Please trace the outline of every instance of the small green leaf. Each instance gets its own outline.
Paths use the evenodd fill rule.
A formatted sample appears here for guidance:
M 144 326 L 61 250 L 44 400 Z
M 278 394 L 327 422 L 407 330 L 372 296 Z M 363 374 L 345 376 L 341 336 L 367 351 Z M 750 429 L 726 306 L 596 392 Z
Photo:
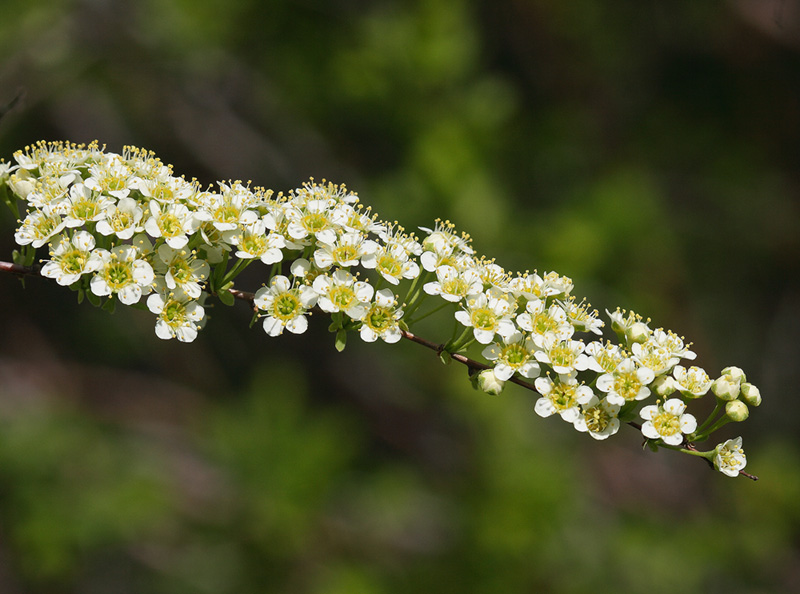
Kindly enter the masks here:
M 116 306 L 117 300 L 113 297 L 108 297 L 102 305 L 102 309 L 110 313 L 114 313 Z
M 342 352 L 345 349 L 347 336 L 347 332 L 344 330 L 339 330 L 336 334 L 335 343 L 335 347 L 338 352 Z
M 86 297 L 91 304 L 96 307 L 100 307 L 101 305 L 101 298 L 90 291 L 86 291 L 85 293 Z
M 452 360 L 450 352 L 447 351 L 447 350 L 443 350 L 439 353 L 439 357 L 443 364 L 447 365 L 451 364 Z
M 219 300 L 224 304 L 228 306 L 233 306 L 235 302 L 235 298 L 232 293 L 230 293 L 228 289 L 231 287 L 227 287 L 221 290 L 218 294 Z

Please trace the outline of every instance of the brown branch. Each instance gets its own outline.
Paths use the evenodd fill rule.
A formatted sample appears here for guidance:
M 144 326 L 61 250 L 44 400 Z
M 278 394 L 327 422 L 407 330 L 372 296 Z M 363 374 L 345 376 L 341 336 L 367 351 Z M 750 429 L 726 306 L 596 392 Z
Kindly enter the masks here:
M 445 344 L 430 341 L 405 330 L 400 330 L 403 338 L 423 346 L 441 355 L 445 350 Z M 492 366 L 476 361 L 461 354 L 447 352 L 450 358 L 466 366 L 471 375 L 472 371 L 491 369 Z M 40 275 L 38 267 L 26 267 L 12 263 L 0 261 L 0 271 L 21 275 Z M 228 289 L 232 296 L 237 299 L 250 302 L 251 307 L 255 307 L 253 303 L 256 294 L 251 292 L 234 289 Z M 509 381 L 531 391 L 538 393 L 534 385 L 516 377 L 512 377 Z M 740 474 L 754 481 L 759 477 L 740 470 Z M 684 441 L 683 446 L 689 449 L 697 450 L 693 443 Z M 627 424 L 640 431 L 641 425 L 630 420 Z

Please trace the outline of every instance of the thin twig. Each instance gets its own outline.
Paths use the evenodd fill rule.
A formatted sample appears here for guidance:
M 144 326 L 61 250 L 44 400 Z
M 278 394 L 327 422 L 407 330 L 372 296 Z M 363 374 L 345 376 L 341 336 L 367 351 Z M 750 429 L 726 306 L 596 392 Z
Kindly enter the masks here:
M 445 351 L 445 345 L 441 343 L 436 343 L 416 335 L 406 330 L 400 330 L 403 338 L 432 350 L 439 356 Z M 447 353 L 450 358 L 466 366 L 471 374 L 478 370 L 492 369 L 491 366 L 474 360 L 459 353 Z M 0 261 L 0 271 L 8 272 L 19 275 L 40 275 L 38 267 L 27 267 L 11 263 Z M 250 302 L 251 307 L 255 307 L 253 303 L 256 294 L 251 292 L 234 289 L 228 289 L 232 296 L 237 299 Z M 512 377 L 509 381 L 531 391 L 538 393 L 534 385 L 516 377 Z M 740 470 L 739 474 L 754 481 L 759 477 Z M 627 424 L 640 431 L 641 425 L 630 420 Z M 684 442 L 683 447 L 696 450 L 694 444 L 690 442 Z

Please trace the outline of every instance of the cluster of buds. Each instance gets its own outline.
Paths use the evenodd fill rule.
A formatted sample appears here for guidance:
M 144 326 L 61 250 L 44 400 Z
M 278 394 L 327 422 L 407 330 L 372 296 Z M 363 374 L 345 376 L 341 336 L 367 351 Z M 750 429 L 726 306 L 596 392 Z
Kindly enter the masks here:
M 743 371 L 729 366 L 714 382 L 700 367 L 680 365 L 696 357 L 683 338 L 629 311 L 606 312 L 617 341 L 602 338 L 605 324 L 587 302 L 575 298 L 571 279 L 556 273 L 511 273 L 486 256 L 475 254 L 469 237 L 444 220 L 430 228 L 420 228 L 421 237 L 379 218 L 343 185 L 311 181 L 284 194 L 232 180 L 207 188 L 178 176 L 149 151 L 128 147 L 116 155 L 96 145 L 42 142 L 14 154 L 15 163 L 0 163 L 0 196 L 17 217 L 15 264 L 31 269 L 41 262 L 40 274 L 78 292 L 78 296 L 107 309 L 144 302 L 155 317 L 155 334 L 162 339 L 195 340 L 206 321 L 204 304 L 212 296 L 229 305 L 246 293 L 233 288 L 235 279 L 250 264 L 263 265 L 264 285 L 249 297 L 267 336 L 305 332 L 312 309 L 329 314 L 337 350 L 345 348 L 347 335 L 356 332 L 363 341 L 397 342 L 434 312 L 451 322 L 453 338 L 435 348 L 445 358 L 458 356 L 471 367 L 476 388 L 498 395 L 510 380 L 538 393 L 535 410 L 541 417 L 557 417 L 598 441 L 614 436 L 624 422 L 639 428 L 649 444 L 702 456 L 724 473 L 735 477 L 745 464 L 740 440 L 729 440 L 704 453 L 693 446 L 729 421 L 742 421 L 761 400 L 757 387 L 746 382 Z M 688 404 L 712 391 L 720 404 L 703 424 L 687 411 Z M 461 354 L 476 348 L 484 361 L 474 361 Z M 38 249 L 47 247 L 49 257 L 37 260 Z

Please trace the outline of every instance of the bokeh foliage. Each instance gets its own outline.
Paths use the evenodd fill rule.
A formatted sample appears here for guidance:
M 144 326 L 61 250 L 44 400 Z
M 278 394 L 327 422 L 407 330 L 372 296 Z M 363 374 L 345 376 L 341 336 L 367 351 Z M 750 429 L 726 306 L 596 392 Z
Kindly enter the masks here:
M 285 191 L 312 176 L 347 183 L 383 216 L 411 228 L 447 217 L 474 236 L 476 249 L 511 269 L 557 270 L 576 279 L 576 291 L 600 308 L 631 307 L 693 340 L 707 370 L 739 364 L 765 396 L 743 434 L 756 484 L 709 472 L 695 459 L 639 451 L 639 436 L 625 430 L 613 443 L 593 443 L 557 421 L 536 418 L 529 393 L 511 388 L 496 398 L 472 391 L 463 372 L 410 345 L 360 345 L 355 336 L 339 355 L 319 318 L 306 335 L 267 339 L 242 308 L 214 308 L 208 327 L 192 345 L 159 342 L 145 313 L 120 310 L 113 316 L 74 303 L 73 294 L 40 280 L 0 280 L 0 592 L 285 592 L 332 593 L 459 592 L 787 592 L 797 587 L 800 479 L 797 401 L 798 257 L 800 13 L 792 1 L 548 2 L 541 0 L 312 1 L 182 0 L 127 2 L 108 0 L 5 1 L 0 20 L 0 107 L 25 94 L 0 121 L 0 156 L 39 139 L 99 140 L 116 152 L 125 144 L 146 146 L 182 172 L 208 183 L 230 177 Z M 0 216 L 0 253 L 10 258 L 14 221 Z M 242 288 L 255 288 L 262 280 L 254 273 L 242 279 Z

